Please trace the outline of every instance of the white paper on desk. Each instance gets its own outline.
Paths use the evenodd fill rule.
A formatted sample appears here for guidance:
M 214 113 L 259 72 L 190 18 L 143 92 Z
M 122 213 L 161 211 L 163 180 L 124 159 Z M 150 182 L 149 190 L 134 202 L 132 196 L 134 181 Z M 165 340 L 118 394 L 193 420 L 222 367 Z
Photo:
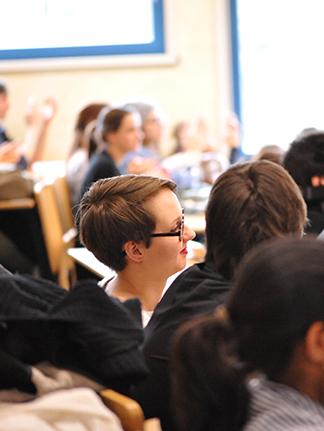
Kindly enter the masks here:
M 16 164 L 12 163 L 8 163 L 0 162 L 0 172 L 8 172 L 13 171 L 17 169 Z

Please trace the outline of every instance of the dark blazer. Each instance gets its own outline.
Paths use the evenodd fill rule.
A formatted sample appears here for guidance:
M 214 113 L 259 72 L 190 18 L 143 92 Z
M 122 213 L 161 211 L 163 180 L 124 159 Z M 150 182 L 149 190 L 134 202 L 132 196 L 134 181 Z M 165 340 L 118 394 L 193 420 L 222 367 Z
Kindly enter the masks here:
M 151 319 L 144 331 L 145 335 L 143 351 L 149 368 L 149 376 L 135 388 L 133 395 L 141 404 L 147 417 L 160 417 L 163 430 L 171 430 L 173 427 L 171 418 L 170 405 L 169 366 L 170 351 L 173 335 L 182 323 L 196 316 L 213 312 L 217 306 L 224 303 L 230 290 L 231 284 L 220 275 L 210 263 L 202 263 L 193 266 L 184 271 L 171 285 L 155 310 Z
M 0 127 L 0 145 L 5 142 L 11 141 L 11 139 L 6 133 L 5 129 L 1 126 Z
M 146 373 L 145 362 L 140 347 L 143 340 L 143 332 L 140 324 L 136 322 L 125 306 L 118 300 L 109 296 L 93 281 L 84 282 L 67 292 L 50 281 L 24 276 L 0 274 L 0 389 L 16 388 L 33 393 L 35 389 L 30 380 L 30 366 L 45 361 L 57 367 L 72 370 L 84 375 L 106 387 L 127 392 L 130 385 L 138 382 Z
M 120 175 L 120 172 L 111 156 L 110 156 L 106 150 L 105 150 L 92 156 L 80 190 L 80 199 L 87 190 L 88 190 L 92 183 L 100 179 L 107 178 Z

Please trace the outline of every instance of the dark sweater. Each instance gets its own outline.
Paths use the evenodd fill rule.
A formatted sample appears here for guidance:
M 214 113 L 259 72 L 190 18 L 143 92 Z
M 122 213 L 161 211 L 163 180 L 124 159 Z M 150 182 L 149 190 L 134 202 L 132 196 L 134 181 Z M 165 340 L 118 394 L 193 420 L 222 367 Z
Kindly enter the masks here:
M 175 332 L 182 323 L 196 316 L 213 312 L 217 306 L 224 303 L 227 298 L 231 284 L 217 273 L 211 263 L 202 263 L 193 266 L 184 271 L 171 285 L 157 307 L 149 323 L 145 329 L 144 354 L 146 358 L 150 373 L 147 379 L 135 388 L 133 396 L 142 404 L 146 417 L 160 417 L 163 430 L 172 429 L 171 415 L 169 409 L 170 396 L 169 379 L 169 365 L 170 343 Z
M 28 392 L 36 391 L 30 380 L 30 366 L 45 361 L 55 366 L 78 372 L 107 387 L 127 392 L 130 384 L 137 383 L 146 373 L 146 368 L 140 347 L 143 340 L 142 329 L 124 305 L 116 299 L 108 296 L 94 281 L 83 282 L 69 291 L 62 289 L 53 283 L 40 279 L 14 275 L 0 274 L 0 389 L 16 388 Z
M 88 190 L 92 183 L 100 179 L 107 178 L 120 175 L 120 172 L 111 156 L 110 156 L 106 150 L 104 150 L 101 152 L 96 154 L 92 157 L 90 161 L 89 166 L 84 179 L 80 191 L 80 198 L 83 196 L 84 192 Z

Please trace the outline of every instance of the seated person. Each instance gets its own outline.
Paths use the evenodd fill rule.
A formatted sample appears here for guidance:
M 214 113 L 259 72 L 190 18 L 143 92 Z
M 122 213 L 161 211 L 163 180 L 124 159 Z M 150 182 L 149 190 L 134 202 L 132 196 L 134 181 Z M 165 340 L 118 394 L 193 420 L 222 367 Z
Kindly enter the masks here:
M 319 130 L 309 128 L 301 132 L 291 144 L 284 158 L 283 165 L 294 179 L 301 189 L 307 204 L 309 224 L 306 227 L 306 233 L 319 234 L 324 228 L 324 192 L 320 193 L 324 189 L 321 184 L 313 183 L 313 178 L 324 176 L 324 132 Z M 315 191 L 312 186 L 321 187 Z
M 176 335 L 172 349 L 173 405 L 179 431 L 219 430 L 274 431 L 308 430 L 317 431 L 324 429 L 324 402 L 323 397 L 324 375 L 324 273 L 323 269 L 324 253 L 324 244 L 314 239 L 285 239 L 262 245 L 246 257 L 239 270 L 226 308 L 220 307 L 215 316 L 203 317 L 185 324 Z
M 282 165 L 285 153 L 285 152 L 282 147 L 281 147 L 277 145 L 267 145 L 262 147 L 259 151 L 253 158 L 253 160 L 269 160 L 275 163 Z
M 101 103 L 92 103 L 85 106 L 78 114 L 74 128 L 74 138 L 71 150 L 66 165 L 67 179 L 73 203 L 77 202 L 82 181 L 86 172 L 91 157 L 97 149 L 97 144 L 95 140 L 91 138 L 91 132 L 94 127 L 97 118 L 101 110 L 108 105 Z
M 175 146 L 173 154 L 163 159 L 162 166 L 169 172 L 171 177 L 177 184 L 180 189 L 190 189 L 199 188 L 207 184 L 213 184 L 218 175 L 224 171 L 229 165 L 228 159 L 213 147 L 210 139 L 206 121 L 203 117 L 199 117 L 192 122 L 182 121 L 176 124 L 173 131 L 173 135 L 175 142 Z
M 141 118 L 141 122 L 142 140 L 140 145 L 136 151 L 128 152 L 119 165 L 119 169 L 122 174 L 143 174 L 164 177 L 169 177 L 169 173 L 160 166 L 160 147 L 164 129 L 161 110 L 155 104 L 144 102 L 133 102 L 123 105 L 127 109 L 137 111 Z
M 20 273 L 31 274 L 35 271 L 36 265 L 40 262 L 38 258 L 39 254 L 44 251 L 43 244 L 37 233 L 41 238 L 41 230 L 39 225 L 36 220 L 38 220 L 35 208 L 31 210 L 8 211 L 2 210 L 0 216 L 0 262 L 11 271 Z M 24 198 L 30 198 L 33 196 L 34 182 L 31 175 L 26 171 L 18 169 L 14 170 L 5 170 L 0 170 L 0 200 L 6 200 Z M 0 163 L 8 163 L 7 157 L 3 156 L 2 149 L 6 149 L 13 144 L 10 143 L 5 145 L 0 146 Z M 47 268 L 47 263 L 46 259 L 42 257 L 41 261 L 45 263 Z M 13 152 L 10 149 L 11 157 Z M 17 159 L 11 160 L 16 161 Z
M 155 177 L 130 175 L 125 175 L 95 182 L 81 200 L 78 213 L 78 220 L 81 242 L 102 262 L 117 272 L 116 277 L 106 282 L 104 286 L 107 293 L 120 299 L 138 298 L 142 306 L 143 327 L 151 316 L 156 305 L 160 299 L 168 277 L 184 268 L 186 264 L 187 242 L 195 237 L 194 232 L 185 225 L 180 204 L 175 193 L 175 185 L 172 181 Z
M 44 144 L 47 130 L 49 123 L 55 114 L 56 106 L 55 101 L 51 98 L 47 98 L 42 104 L 40 108 L 36 106 L 35 100 L 30 99 L 26 111 L 26 116 L 27 130 L 23 142 L 19 143 L 11 139 L 5 129 L 3 122 L 8 111 L 9 107 L 8 91 L 4 82 L 0 81 L 0 155 L 3 162 L 16 164 L 19 168 L 24 169 L 28 167 L 35 161 L 40 158 Z
M 140 118 L 136 112 L 124 109 L 113 109 L 106 107 L 100 113 L 97 122 L 98 127 L 97 132 L 97 139 L 101 140 L 99 146 L 101 146 L 101 151 L 94 155 L 91 159 L 81 187 L 80 199 L 86 190 L 87 191 L 91 184 L 99 179 L 112 177 L 120 174 L 118 165 L 128 152 L 136 150 L 141 141 Z
M 244 255 L 254 246 L 268 239 L 277 237 L 294 236 L 301 237 L 306 220 L 306 206 L 298 187 L 284 168 L 268 161 L 240 163 L 232 166 L 217 179 L 212 188 L 206 210 L 206 235 L 207 249 L 205 262 L 194 265 L 182 272 L 169 288 L 156 308 L 150 321 L 145 330 L 145 340 L 143 349 L 150 371 L 149 377 L 135 389 L 133 395 L 141 403 L 147 417 L 161 417 L 163 430 L 173 429 L 169 409 L 170 396 L 168 383 L 169 369 L 170 341 L 177 328 L 184 322 L 200 314 L 212 313 L 217 306 L 225 302 L 232 286 L 232 280 L 238 264 Z

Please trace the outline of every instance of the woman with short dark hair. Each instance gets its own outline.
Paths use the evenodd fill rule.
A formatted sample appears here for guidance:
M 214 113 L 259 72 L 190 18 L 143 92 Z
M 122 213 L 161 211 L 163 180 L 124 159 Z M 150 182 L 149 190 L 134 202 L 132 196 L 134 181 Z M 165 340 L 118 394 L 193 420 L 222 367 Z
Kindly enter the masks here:
M 160 299 L 168 277 L 183 269 L 186 264 L 187 249 L 185 244 L 195 236 L 193 231 L 184 225 L 183 212 L 179 201 L 174 191 L 176 186 L 172 181 L 162 178 L 147 176 L 125 175 L 97 181 L 93 184 L 83 197 L 80 204 L 78 216 L 81 242 L 102 262 L 117 272 L 117 276 L 106 283 L 104 287 L 108 293 L 123 300 L 135 297 L 140 299 L 143 311 L 142 316 L 144 325 L 148 322 L 156 305 Z

